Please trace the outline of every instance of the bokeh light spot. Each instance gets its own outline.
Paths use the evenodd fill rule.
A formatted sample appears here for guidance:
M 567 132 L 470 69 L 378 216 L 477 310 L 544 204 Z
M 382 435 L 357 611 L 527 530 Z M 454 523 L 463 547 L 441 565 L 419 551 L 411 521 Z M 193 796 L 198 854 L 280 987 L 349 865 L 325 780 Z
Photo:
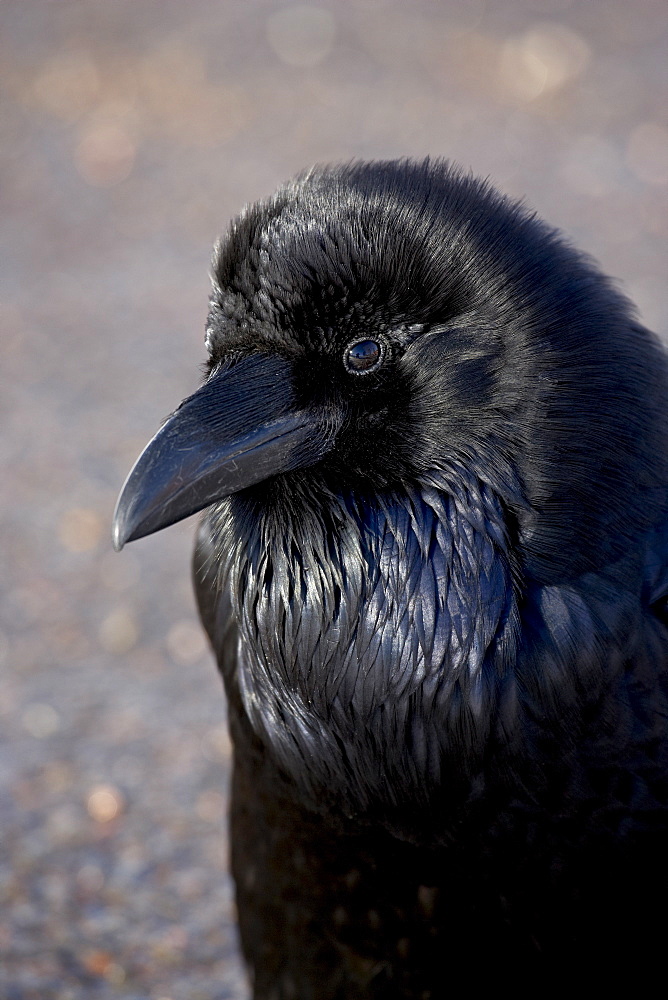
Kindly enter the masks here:
M 506 96 L 522 103 L 532 101 L 543 95 L 560 89 L 585 71 L 590 55 L 589 47 L 577 33 L 559 24 L 541 24 L 529 30 L 522 35 L 508 40 L 502 48 L 499 65 L 499 82 Z
M 85 52 L 72 52 L 55 56 L 46 62 L 36 76 L 32 86 L 32 97 L 39 106 L 59 119 L 70 122 L 75 121 L 92 106 L 96 99 L 100 88 L 100 81 L 97 69 L 91 57 Z
M 170 629 L 167 635 L 167 647 L 170 655 L 175 662 L 186 664 L 194 663 L 203 655 L 206 649 L 206 642 L 200 625 L 193 621 L 181 621 L 174 624 Z
M 60 717 L 56 710 L 49 704 L 39 702 L 30 704 L 25 709 L 22 716 L 22 724 L 25 730 L 36 739 L 47 739 L 60 729 Z
M 103 531 L 102 519 L 95 511 L 84 508 L 71 508 L 63 514 L 58 527 L 58 534 L 62 545 L 71 552 L 84 552 L 94 548 L 100 541 Z
M 297 4 L 285 8 L 271 15 L 267 21 L 267 34 L 270 45 L 280 60 L 290 66 L 307 68 L 319 65 L 329 53 L 333 45 L 336 32 L 336 24 L 331 12 L 317 6 Z
M 106 652 L 118 655 L 126 653 L 136 645 L 139 634 L 138 626 L 134 617 L 128 609 L 121 607 L 114 610 L 101 623 L 99 631 L 99 643 Z
M 198 816 L 205 821 L 213 823 L 223 822 L 226 814 L 226 800 L 220 792 L 210 789 L 201 793 L 198 797 L 196 803 L 196 811 Z
M 87 811 L 91 818 L 99 823 L 107 823 L 116 818 L 122 811 L 124 804 L 122 795 L 116 787 L 109 785 L 97 785 L 90 793 L 87 800 Z
M 74 153 L 74 162 L 79 175 L 92 187 L 112 187 L 128 178 L 132 171 L 136 155 L 136 145 L 122 125 L 111 122 L 94 122 L 85 129 Z

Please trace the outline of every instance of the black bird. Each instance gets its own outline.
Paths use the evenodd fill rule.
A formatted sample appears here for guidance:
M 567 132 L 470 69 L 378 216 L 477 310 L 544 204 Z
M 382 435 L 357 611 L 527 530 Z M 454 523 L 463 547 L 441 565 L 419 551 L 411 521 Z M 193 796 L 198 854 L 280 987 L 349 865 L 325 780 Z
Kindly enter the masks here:
M 637 322 L 631 305 L 595 265 L 540 220 L 484 183 L 443 162 L 397 161 L 314 168 L 241 214 L 214 252 L 206 383 L 173 413 L 139 459 L 121 494 L 114 523 L 117 548 L 206 507 L 195 552 L 194 573 L 200 612 L 224 676 L 234 745 L 232 855 L 243 949 L 261 1000 L 474 996 L 489 988 L 544 995 L 555 982 L 615 987 L 630 970 L 639 984 L 665 967 L 668 871 L 668 364 L 661 343 Z

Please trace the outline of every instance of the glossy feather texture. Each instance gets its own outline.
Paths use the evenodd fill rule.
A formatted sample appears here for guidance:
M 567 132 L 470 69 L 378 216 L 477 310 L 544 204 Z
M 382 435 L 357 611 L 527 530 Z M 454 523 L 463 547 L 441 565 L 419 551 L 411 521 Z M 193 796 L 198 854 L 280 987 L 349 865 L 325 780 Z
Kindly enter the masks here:
M 278 474 L 219 499 L 203 519 L 194 563 L 200 610 L 224 674 L 235 746 L 232 829 L 242 942 L 258 1000 L 459 996 L 490 988 L 541 993 L 560 977 L 600 986 L 632 968 L 638 982 L 656 968 L 666 928 L 668 765 L 668 523 L 668 379 L 665 353 L 612 283 L 547 225 L 485 184 L 442 163 L 390 162 L 315 169 L 244 212 L 217 248 L 207 340 L 213 373 L 253 353 L 275 354 L 289 362 L 296 408 L 310 414 L 332 447 L 315 465 Z M 345 364 L 351 345 L 379 344 L 381 364 L 361 376 Z

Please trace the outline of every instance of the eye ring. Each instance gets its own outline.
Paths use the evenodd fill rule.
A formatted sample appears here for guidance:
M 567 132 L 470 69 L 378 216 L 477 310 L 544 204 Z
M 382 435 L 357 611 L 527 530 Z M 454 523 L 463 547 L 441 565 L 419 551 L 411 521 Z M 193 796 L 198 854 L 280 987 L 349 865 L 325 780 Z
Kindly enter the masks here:
M 348 372 L 357 376 L 370 374 L 376 371 L 384 362 L 386 355 L 386 345 L 382 339 L 363 338 L 351 341 L 344 350 L 343 359 L 344 366 Z

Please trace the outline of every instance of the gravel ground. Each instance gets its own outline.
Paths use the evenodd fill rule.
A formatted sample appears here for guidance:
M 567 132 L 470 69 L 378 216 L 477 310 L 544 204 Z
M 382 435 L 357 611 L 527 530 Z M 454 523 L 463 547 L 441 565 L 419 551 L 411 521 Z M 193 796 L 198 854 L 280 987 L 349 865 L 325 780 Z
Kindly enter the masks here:
M 452 157 L 525 199 L 620 279 L 651 327 L 668 331 L 665 267 L 668 226 L 668 11 L 663 0 L 569 0 L 410 0 L 320 0 L 317 6 L 250 0 L 244 3 L 109 0 L 5 0 L 0 7 L 2 270 L 0 274 L 2 459 L 0 523 L 4 560 L 0 599 L 1 726 L 0 795 L 4 833 L 0 861 L 0 996 L 15 1000 L 148 997 L 154 1000 L 243 1000 L 247 994 L 236 941 L 232 888 L 227 874 L 226 795 L 230 757 L 221 687 L 196 619 L 189 577 L 193 525 L 190 521 L 114 554 L 108 531 L 116 494 L 135 456 L 162 419 L 197 384 L 206 307 L 209 247 L 232 213 L 312 161 L 428 153 Z

